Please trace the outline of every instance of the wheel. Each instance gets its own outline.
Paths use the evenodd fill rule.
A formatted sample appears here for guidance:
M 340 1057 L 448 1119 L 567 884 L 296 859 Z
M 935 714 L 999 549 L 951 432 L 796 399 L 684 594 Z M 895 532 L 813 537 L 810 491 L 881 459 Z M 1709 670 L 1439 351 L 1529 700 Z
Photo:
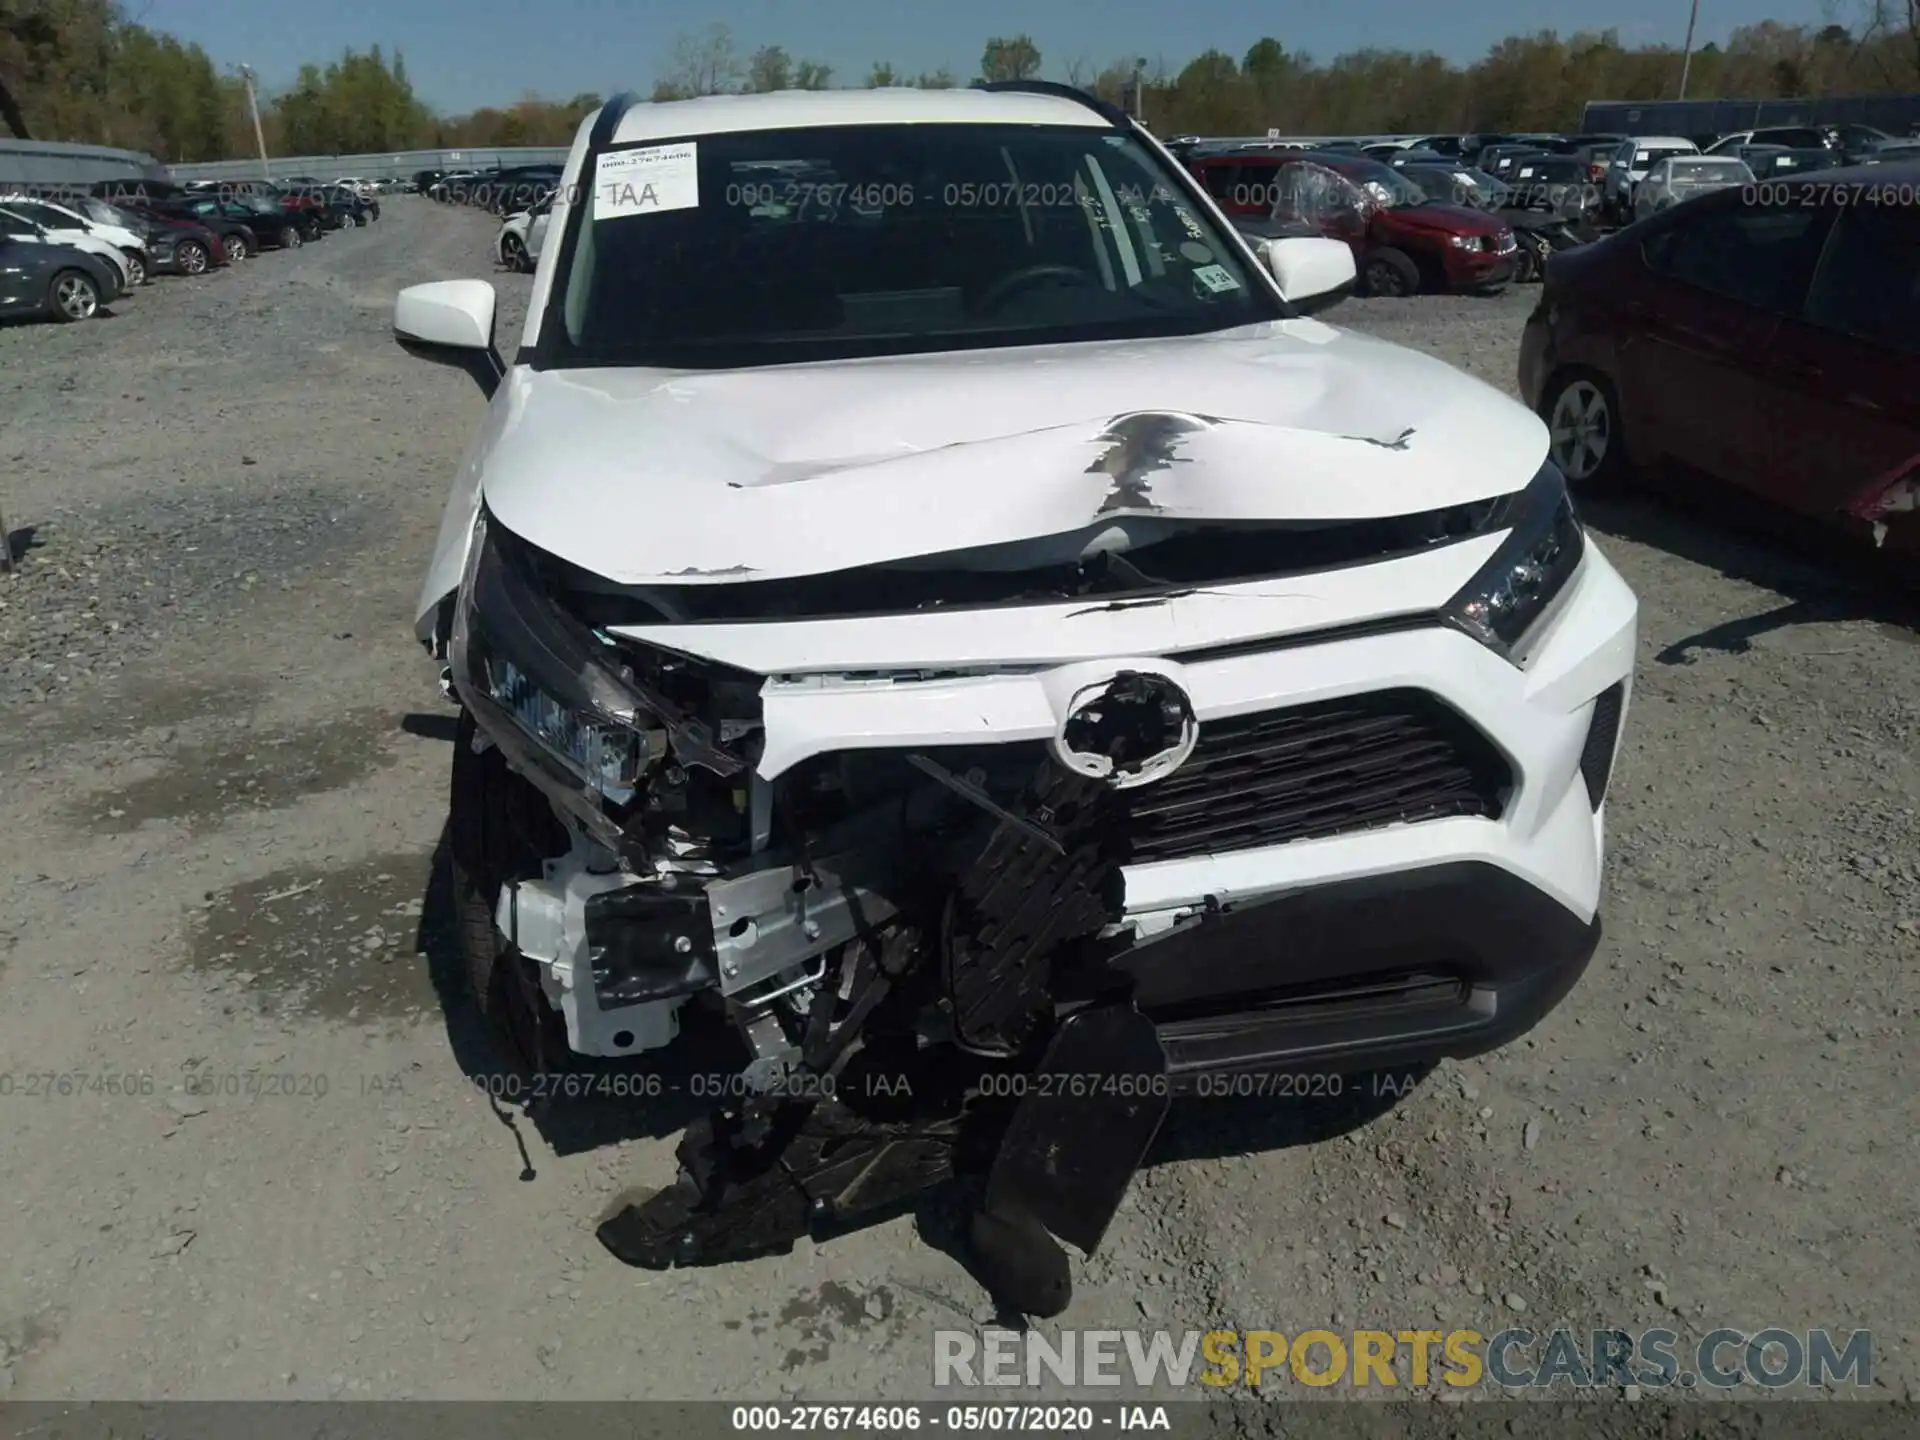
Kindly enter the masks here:
M 54 318 L 64 324 L 93 318 L 99 310 L 100 298 L 98 287 L 91 277 L 76 269 L 57 272 L 50 285 L 50 307 Z
M 340 221 L 341 229 L 350 229 L 355 228 L 357 222 L 355 217 L 350 211 L 342 214 Z
M 245 236 L 238 234 L 232 234 L 225 237 L 222 243 L 227 261 L 231 264 L 236 264 L 247 259 L 250 252 Z
M 176 254 L 182 273 L 191 276 L 203 275 L 209 267 L 211 257 L 207 248 L 197 240 L 183 241 L 178 247 Z
M 1407 255 L 1395 249 L 1388 248 L 1375 251 L 1366 259 L 1365 279 L 1368 295 L 1401 297 L 1416 294 L 1420 287 L 1420 275 L 1417 267 Z
M 289 249 L 296 249 L 301 247 L 304 242 L 302 234 L 297 226 L 289 226 L 283 233 L 283 247 Z
M 508 269 L 519 272 L 523 272 L 532 268 L 529 263 L 525 244 L 518 235 L 509 233 L 501 239 L 501 249 L 503 262 Z
M 127 275 L 127 284 L 129 289 L 144 285 L 148 279 L 144 259 L 136 252 L 125 252 L 125 264 Z
M 459 946 L 468 989 L 504 1067 L 523 1078 L 537 1070 L 543 1053 L 548 1071 L 569 1064 L 564 1022 L 540 994 L 537 968 L 499 934 L 494 909 L 504 881 L 540 875 L 542 856 L 565 852 L 568 842 L 539 791 L 511 770 L 496 747 L 475 755 L 472 745 L 478 730 L 469 712 L 463 711 L 456 728 L 449 798 L 449 871 Z
M 1615 391 L 1603 377 L 1589 371 L 1566 371 L 1555 377 L 1543 397 L 1540 413 L 1550 429 L 1550 456 L 1570 484 L 1591 490 L 1609 487 L 1626 474 L 1627 456 Z

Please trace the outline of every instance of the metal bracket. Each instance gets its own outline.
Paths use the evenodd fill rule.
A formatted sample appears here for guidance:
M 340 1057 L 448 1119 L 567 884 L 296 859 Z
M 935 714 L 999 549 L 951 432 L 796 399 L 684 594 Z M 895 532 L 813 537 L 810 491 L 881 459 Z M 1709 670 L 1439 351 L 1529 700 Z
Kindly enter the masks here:
M 803 874 L 785 865 L 711 883 L 706 887 L 722 994 L 732 996 L 846 942 L 896 913 L 896 905 L 878 893 L 840 879 L 832 857 Z

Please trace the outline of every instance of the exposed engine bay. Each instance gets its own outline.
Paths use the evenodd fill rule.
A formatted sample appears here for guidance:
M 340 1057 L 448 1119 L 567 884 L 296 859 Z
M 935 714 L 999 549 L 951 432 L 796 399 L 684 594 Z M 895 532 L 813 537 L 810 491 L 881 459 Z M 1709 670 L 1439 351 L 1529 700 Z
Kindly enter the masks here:
M 1189 698 L 1163 675 L 1121 667 L 1076 693 L 1053 740 L 832 751 L 762 778 L 764 678 L 617 636 L 616 625 L 682 620 L 697 598 L 611 586 L 527 546 L 482 514 L 444 629 L 450 687 L 468 710 L 454 782 L 455 862 L 485 917 L 466 926 L 476 990 L 497 996 L 526 1065 L 543 1072 L 572 1064 L 571 1056 L 626 1057 L 663 1049 L 696 1025 L 737 1036 L 739 1059 L 712 1112 L 685 1132 L 676 1185 L 619 1203 L 600 1224 L 602 1242 L 630 1264 L 663 1266 L 740 1258 L 868 1219 L 959 1173 L 985 1174 L 987 1200 L 973 1222 L 976 1248 L 997 1289 L 1032 1314 L 1056 1313 L 1068 1296 L 1066 1257 L 1054 1238 L 1095 1249 L 1176 1092 L 1159 1034 L 1113 960 L 1146 938 L 1120 915 L 1118 866 L 1184 852 L 1177 815 L 1220 799 L 1155 784 L 1193 757 L 1200 732 Z M 1079 551 L 801 582 L 747 602 L 792 613 L 844 613 L 861 586 L 919 593 L 926 608 L 994 591 L 1113 603 L 1230 577 L 1277 556 L 1402 554 L 1500 524 L 1504 500 L 1441 513 L 1267 533 L 1170 526 L 1134 555 L 1109 525 L 1067 542 Z M 1424 800 L 1422 814 L 1481 813 L 1499 784 L 1490 777 L 1473 792 Z M 698 587 L 697 604 L 739 604 L 744 584 Z M 1260 794 L 1249 790 L 1248 834 L 1263 824 Z M 1177 579 L 1141 568 L 1156 557 Z

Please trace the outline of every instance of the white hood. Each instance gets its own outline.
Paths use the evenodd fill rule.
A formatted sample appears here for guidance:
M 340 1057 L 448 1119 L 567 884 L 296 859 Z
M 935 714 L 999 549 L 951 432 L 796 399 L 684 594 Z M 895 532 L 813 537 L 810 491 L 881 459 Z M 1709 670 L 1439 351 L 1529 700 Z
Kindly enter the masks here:
M 1549 441 L 1541 421 L 1495 389 L 1435 359 L 1313 321 L 1292 321 L 1191 338 L 969 352 L 720 372 L 601 369 L 509 372 L 500 435 L 485 460 L 483 497 L 502 524 L 538 546 L 616 582 L 689 584 L 790 577 L 1090 530 L 1120 519 L 1259 521 L 1367 518 L 1424 511 L 1520 489 L 1536 471 Z

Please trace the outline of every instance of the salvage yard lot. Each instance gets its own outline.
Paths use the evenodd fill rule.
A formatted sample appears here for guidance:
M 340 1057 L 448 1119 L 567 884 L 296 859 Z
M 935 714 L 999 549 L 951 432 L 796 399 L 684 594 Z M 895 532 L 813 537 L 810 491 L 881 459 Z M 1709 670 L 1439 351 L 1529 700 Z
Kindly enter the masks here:
M 452 716 L 409 626 L 446 490 L 483 404 L 465 377 L 404 358 L 387 329 L 398 286 L 487 270 L 492 223 L 483 213 L 397 198 L 379 227 L 333 237 L 292 267 L 266 256 L 195 285 L 154 285 L 93 325 L 0 327 L 0 503 L 24 562 L 0 587 L 0 1175 L 0 1393 L 70 1396 L 928 1397 L 933 1330 L 990 1318 L 954 1250 L 946 1209 L 753 1265 L 656 1275 L 622 1268 L 593 1241 L 591 1222 L 616 1191 L 672 1179 L 671 1137 L 685 1117 L 568 1100 L 537 1121 L 497 1106 L 459 990 L 437 863 Z M 1590 507 L 1595 534 L 1642 597 L 1642 668 L 1611 804 L 1607 938 L 1584 982 L 1535 1034 L 1504 1053 L 1442 1068 L 1381 1120 L 1319 1147 L 1298 1143 L 1328 1121 L 1305 1100 L 1196 1101 L 1179 1111 L 1059 1326 L 1499 1329 L 1502 1324 L 1873 1329 L 1876 1393 L 1920 1392 L 1920 1156 L 1911 1055 L 1920 990 L 1920 647 L 1912 626 L 1826 569 L 1640 499 Z M 1328 318 L 1433 352 L 1509 390 L 1530 288 L 1499 297 L 1350 301 Z M 498 275 L 510 350 L 530 282 Z

